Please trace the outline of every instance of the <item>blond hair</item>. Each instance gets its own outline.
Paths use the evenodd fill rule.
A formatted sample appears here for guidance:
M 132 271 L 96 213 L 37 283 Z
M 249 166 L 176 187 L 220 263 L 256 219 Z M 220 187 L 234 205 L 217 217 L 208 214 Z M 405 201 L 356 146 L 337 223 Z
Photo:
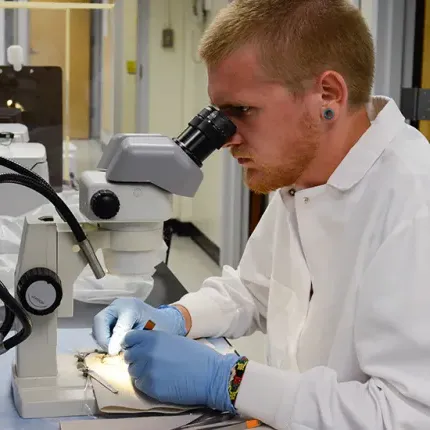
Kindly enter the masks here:
M 200 43 L 199 54 L 208 66 L 215 65 L 238 49 L 249 44 L 254 44 L 258 47 L 261 65 L 267 76 L 286 85 L 289 90 L 296 94 L 303 93 L 314 79 L 327 70 L 334 70 L 343 76 L 348 87 L 350 107 L 360 106 L 368 102 L 372 90 L 374 74 L 374 48 L 371 34 L 361 13 L 347 0 L 235 0 L 227 7 L 221 10 L 204 34 Z

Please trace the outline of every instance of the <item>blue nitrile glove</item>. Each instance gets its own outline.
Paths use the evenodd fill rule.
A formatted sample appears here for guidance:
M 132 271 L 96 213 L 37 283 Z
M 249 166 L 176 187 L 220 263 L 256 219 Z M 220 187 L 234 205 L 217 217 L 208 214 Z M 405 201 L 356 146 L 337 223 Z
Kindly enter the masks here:
M 184 317 L 177 308 L 170 306 L 163 306 L 157 309 L 136 298 L 121 298 L 115 300 L 107 307 L 96 315 L 93 322 L 93 337 L 103 350 L 107 350 L 109 354 L 114 355 L 118 354 L 121 350 L 121 343 L 126 333 L 133 329 L 142 330 L 148 321 L 151 320 L 155 323 L 155 330 L 162 330 L 176 335 L 183 336 L 187 335 Z
M 163 332 L 133 330 L 126 335 L 122 345 L 125 351 L 124 358 L 129 365 L 129 372 L 136 388 L 145 394 L 159 401 L 181 405 L 206 406 L 224 412 L 236 413 L 230 400 L 228 389 L 231 370 L 239 359 L 236 354 L 222 355 L 213 349 L 189 338 L 176 336 Z

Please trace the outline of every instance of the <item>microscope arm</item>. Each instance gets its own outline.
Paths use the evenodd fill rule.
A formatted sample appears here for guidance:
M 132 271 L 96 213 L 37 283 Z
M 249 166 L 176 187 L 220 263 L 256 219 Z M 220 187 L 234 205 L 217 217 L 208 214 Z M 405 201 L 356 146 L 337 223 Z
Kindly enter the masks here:
M 73 315 L 73 284 L 87 263 L 78 249 L 72 232 L 62 224 L 51 220 L 51 215 L 42 218 L 50 221 L 43 221 L 35 216 L 27 216 L 25 220 L 19 256 L 15 274 L 16 282 L 16 295 L 31 317 L 33 329 L 30 338 L 16 347 L 16 360 L 13 370 L 12 382 L 14 401 L 20 415 L 25 418 L 38 417 L 80 415 L 89 413 L 86 409 L 95 410 L 95 402 L 91 392 L 85 389 L 86 381 L 79 373 L 74 362 L 73 354 L 63 357 L 57 355 L 57 317 L 68 317 Z M 91 233 L 91 243 L 103 246 L 106 239 L 105 234 L 96 231 Z M 58 299 L 58 291 L 62 291 L 61 303 L 59 307 L 49 314 L 50 308 Z M 33 315 L 28 310 L 29 306 L 33 308 Z
M 21 245 L 15 274 L 16 284 L 16 295 L 26 311 L 31 315 L 32 327 L 32 335 L 24 342 L 17 346 L 16 376 L 20 378 L 53 377 L 57 376 L 56 350 L 57 346 L 57 317 L 73 317 L 73 285 L 76 279 L 85 267 L 87 262 L 78 246 L 73 234 L 66 224 L 60 220 L 53 221 L 51 216 L 43 217 L 29 215 L 25 218 Z M 98 247 L 104 247 L 108 240 L 108 232 L 95 230 L 89 234 L 92 244 Z M 45 219 L 50 221 L 41 221 Z

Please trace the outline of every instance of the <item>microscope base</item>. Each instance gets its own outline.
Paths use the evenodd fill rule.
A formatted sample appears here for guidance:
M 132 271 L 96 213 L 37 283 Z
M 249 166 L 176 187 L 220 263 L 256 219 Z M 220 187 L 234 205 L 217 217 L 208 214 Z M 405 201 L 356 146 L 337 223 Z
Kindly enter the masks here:
M 13 396 L 15 405 L 19 414 L 23 418 L 40 418 L 63 417 L 90 415 L 94 415 L 96 411 L 96 403 L 91 384 L 87 383 L 87 379 L 76 368 L 76 358 L 72 355 L 58 355 L 58 377 L 52 377 L 20 378 L 16 376 L 16 368 L 14 365 L 12 378 Z

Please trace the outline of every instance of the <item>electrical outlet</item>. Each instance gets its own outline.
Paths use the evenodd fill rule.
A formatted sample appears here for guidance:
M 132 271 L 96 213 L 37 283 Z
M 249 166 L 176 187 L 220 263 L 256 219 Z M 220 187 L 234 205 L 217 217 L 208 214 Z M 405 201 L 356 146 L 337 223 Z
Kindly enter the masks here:
M 174 33 L 173 29 L 169 28 L 164 28 L 162 34 L 162 47 L 165 48 L 173 48 L 174 46 Z

